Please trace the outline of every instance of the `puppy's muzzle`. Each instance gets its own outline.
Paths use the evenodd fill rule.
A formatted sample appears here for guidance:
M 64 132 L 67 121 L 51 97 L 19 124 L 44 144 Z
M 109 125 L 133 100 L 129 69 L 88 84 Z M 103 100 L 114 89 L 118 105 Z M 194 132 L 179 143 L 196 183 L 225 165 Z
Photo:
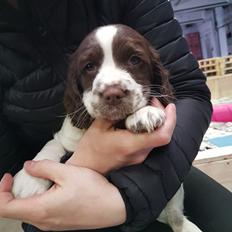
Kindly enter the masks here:
M 118 105 L 122 102 L 123 98 L 125 98 L 128 94 L 128 90 L 124 90 L 120 85 L 110 85 L 112 86 L 107 86 L 100 94 L 100 96 L 103 100 L 105 104 L 110 105 Z

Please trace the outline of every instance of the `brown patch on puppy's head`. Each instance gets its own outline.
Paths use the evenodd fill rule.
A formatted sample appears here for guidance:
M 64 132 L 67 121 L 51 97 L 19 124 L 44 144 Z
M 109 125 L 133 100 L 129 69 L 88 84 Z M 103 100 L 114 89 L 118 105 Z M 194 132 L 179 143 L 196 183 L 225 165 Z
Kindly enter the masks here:
M 72 120 L 73 125 L 75 125 L 79 128 L 83 128 L 87 129 L 92 121 L 91 116 L 87 113 L 82 100 L 84 91 L 88 89 L 92 88 L 92 83 L 95 77 L 102 62 L 103 56 L 102 50 L 94 37 L 94 30 L 84 39 L 77 50 L 73 54 L 71 57 L 70 62 L 68 73 L 67 84 L 64 98 L 64 102 L 66 110 Z M 85 120 L 82 120 L 85 115 Z
M 151 47 L 150 43 L 140 34 L 136 31 L 129 27 L 124 25 L 117 25 L 118 29 L 117 34 L 114 39 L 113 48 L 115 63 L 116 61 L 117 65 L 123 69 L 127 70 L 136 81 L 144 86 L 145 91 L 151 92 L 156 95 L 163 105 L 166 106 L 171 100 L 173 96 L 172 88 L 169 82 L 169 75 L 168 71 L 164 68 L 160 60 L 159 55 L 155 49 Z

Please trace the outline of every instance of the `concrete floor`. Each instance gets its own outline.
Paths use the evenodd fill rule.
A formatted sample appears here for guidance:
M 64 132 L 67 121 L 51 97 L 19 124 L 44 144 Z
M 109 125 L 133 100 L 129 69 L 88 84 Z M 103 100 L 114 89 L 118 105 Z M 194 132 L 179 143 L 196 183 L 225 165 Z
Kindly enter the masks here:
M 12 220 L 4 219 L 0 219 L 0 232 L 23 232 L 21 228 L 21 222 Z

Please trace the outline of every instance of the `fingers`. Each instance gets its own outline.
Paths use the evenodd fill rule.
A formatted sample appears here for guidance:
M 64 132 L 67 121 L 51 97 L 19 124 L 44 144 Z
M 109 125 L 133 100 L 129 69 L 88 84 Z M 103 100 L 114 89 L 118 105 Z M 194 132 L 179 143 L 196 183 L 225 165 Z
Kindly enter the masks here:
M 10 175 L 6 174 L 2 179 L 0 183 L 0 217 L 4 217 L 9 218 L 21 220 L 27 222 L 36 222 L 39 218 L 43 218 L 44 214 L 46 214 L 44 202 L 44 199 L 49 196 L 49 194 L 52 190 L 48 191 L 42 195 L 37 195 L 32 197 L 24 198 L 14 198 L 11 192 L 12 185 L 13 179 Z M 58 183 L 59 186 L 63 184 L 64 179 L 67 179 L 67 170 L 64 164 L 57 163 L 53 161 L 47 160 L 41 161 L 26 161 L 24 167 L 29 174 L 36 177 L 52 180 L 53 182 Z
M 146 149 L 150 147 L 157 147 L 165 145 L 169 143 L 171 139 L 174 129 L 176 125 L 176 109 L 175 105 L 171 103 L 165 109 L 166 119 L 163 125 L 152 133 L 147 133 L 135 134 L 128 132 L 127 135 L 127 141 L 131 147 L 132 145 L 134 149 L 134 151 L 142 149 Z
M 25 162 L 24 167 L 29 174 L 36 177 L 46 179 L 48 179 L 58 184 L 59 184 L 63 181 L 66 176 L 66 168 L 64 164 L 59 163 L 49 160 L 43 160 L 39 161 L 29 161 Z
M 33 199 L 26 198 L 24 199 L 16 199 L 9 193 L 4 195 L 0 193 L 0 217 L 15 219 L 25 221 L 31 218 L 34 218 L 37 213 L 36 214 L 36 210 L 34 207 L 38 206 L 38 203 Z
M 165 109 L 165 111 L 166 119 L 164 124 L 161 128 L 157 129 L 160 130 L 166 133 L 171 134 L 172 134 L 175 128 L 176 124 L 176 108 L 174 104 L 172 103 L 170 103 Z
M 165 109 L 166 119 L 163 125 L 152 133 L 150 134 L 148 134 L 147 140 L 147 144 L 152 146 L 153 144 L 153 147 L 157 147 L 162 146 L 168 144 L 171 140 L 172 135 L 176 125 L 176 109 L 175 105 L 171 103 Z
M 151 100 L 152 106 L 157 107 L 163 109 L 164 109 L 164 107 L 158 99 L 154 97 L 153 99 L 152 97 L 152 102 Z
M 0 183 L 0 192 L 10 192 L 12 188 L 13 180 L 12 176 L 9 174 L 4 174 Z
M 13 179 L 11 175 L 9 174 L 5 174 L 2 179 L 0 183 L 0 217 L 6 217 L 18 219 L 24 219 L 17 213 L 23 210 L 25 212 L 28 208 L 29 205 L 30 205 L 30 209 L 32 204 L 30 204 L 27 202 L 21 199 L 19 199 L 15 200 L 11 192 L 13 181 Z
M 41 203 L 40 195 L 28 198 L 14 198 L 11 192 L 6 192 L 4 193 L 0 192 L 0 217 L 7 218 L 15 219 L 30 223 L 34 221 L 35 222 L 39 220 L 39 218 L 42 218 L 44 213 L 44 209 L 42 204 Z
M 20 199 L 15 199 L 12 194 L 11 191 L 13 179 L 10 175 L 6 174 L 0 183 L 0 216 L 14 219 L 18 219 L 26 222 L 35 221 L 44 213 L 44 207 L 41 195 L 25 198 Z M 33 176 L 45 179 L 51 180 L 61 186 L 64 180 L 68 178 L 66 176 L 67 172 L 65 165 L 48 160 L 44 160 L 42 161 L 29 161 L 25 162 L 24 167 L 29 174 Z
M 104 119 L 95 119 L 90 128 L 93 128 L 102 130 L 106 130 L 110 129 L 115 122 Z

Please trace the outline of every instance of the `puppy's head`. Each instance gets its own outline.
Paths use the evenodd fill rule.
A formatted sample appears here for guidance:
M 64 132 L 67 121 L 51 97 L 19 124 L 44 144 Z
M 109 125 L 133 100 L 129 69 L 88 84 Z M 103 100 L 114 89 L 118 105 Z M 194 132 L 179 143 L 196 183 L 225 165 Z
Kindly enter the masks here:
M 168 76 L 166 71 L 161 64 L 157 54 L 144 37 L 129 27 L 122 25 L 111 25 L 98 28 L 88 35 L 83 41 L 72 57 L 69 70 L 68 81 L 65 96 L 65 104 L 67 111 L 76 126 L 83 128 L 87 128 L 91 118 L 105 118 L 111 120 L 120 120 L 125 118 L 129 115 L 148 104 L 152 97 L 156 96 L 164 105 L 168 103 L 168 98 L 171 94 L 171 89 L 168 80 Z

